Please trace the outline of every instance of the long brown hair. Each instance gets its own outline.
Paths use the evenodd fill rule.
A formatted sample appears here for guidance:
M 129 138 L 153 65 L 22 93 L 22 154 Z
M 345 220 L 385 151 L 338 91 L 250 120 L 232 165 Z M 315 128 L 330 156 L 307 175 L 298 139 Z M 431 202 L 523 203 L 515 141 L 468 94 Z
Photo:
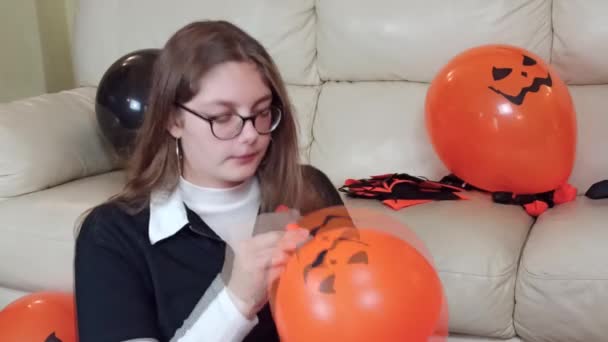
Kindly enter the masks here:
M 151 193 L 156 190 L 173 190 L 179 181 L 178 160 L 176 152 L 176 141 L 167 130 L 169 123 L 178 112 L 175 106 L 175 102 L 186 103 L 199 91 L 199 81 L 213 67 L 225 62 L 254 62 L 273 94 L 273 103 L 282 108 L 282 118 L 278 128 L 272 134 L 272 142 L 257 172 L 262 190 L 262 211 L 271 211 L 281 204 L 296 208 L 306 209 L 307 205 L 303 203 L 303 176 L 299 160 L 299 154 L 296 122 L 286 88 L 277 67 L 268 53 L 260 43 L 245 32 L 234 25 L 224 21 L 197 21 L 189 24 L 179 30 L 167 41 L 156 62 L 150 92 L 147 112 L 136 139 L 132 156 L 127 165 L 127 183 L 123 190 L 111 199 L 133 214 L 148 205 Z

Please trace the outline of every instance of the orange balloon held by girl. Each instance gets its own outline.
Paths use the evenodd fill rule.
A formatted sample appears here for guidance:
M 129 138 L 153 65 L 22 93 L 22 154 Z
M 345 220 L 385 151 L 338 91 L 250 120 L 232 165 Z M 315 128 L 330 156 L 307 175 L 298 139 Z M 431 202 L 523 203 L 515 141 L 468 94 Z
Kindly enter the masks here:
M 341 215 L 344 211 L 337 207 L 318 211 L 303 218 L 300 224 L 310 230 L 314 238 L 297 250 L 288 262 L 278 282 L 273 303 L 273 312 L 281 339 L 287 342 L 310 341 L 426 341 L 443 341 L 447 330 L 447 315 L 441 282 L 431 263 L 414 247 L 390 232 L 382 231 L 383 222 L 378 222 L 376 227 L 354 227 L 348 218 Z

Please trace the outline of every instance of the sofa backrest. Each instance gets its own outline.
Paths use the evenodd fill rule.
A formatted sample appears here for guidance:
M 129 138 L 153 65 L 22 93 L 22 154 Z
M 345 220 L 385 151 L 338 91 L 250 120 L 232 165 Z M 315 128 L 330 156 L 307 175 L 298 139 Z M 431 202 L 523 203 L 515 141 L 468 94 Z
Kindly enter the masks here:
M 80 0 L 75 27 L 74 58 L 79 85 L 96 86 L 108 66 L 120 56 L 137 49 L 161 47 L 172 33 L 190 21 L 209 19 L 224 19 L 233 22 L 261 41 L 268 49 L 281 69 L 300 119 L 303 157 L 324 170 L 337 185 L 347 178 L 364 177 L 379 173 L 402 172 L 434 178 L 448 174 L 429 143 L 424 124 L 424 104 L 427 87 L 439 69 L 456 54 L 470 47 L 491 43 L 502 43 L 516 45 L 530 50 L 552 64 L 563 79 L 570 84 L 578 115 L 578 147 L 576 165 L 570 181 L 582 192 L 593 182 L 608 177 L 608 155 L 603 150 L 608 144 L 608 32 L 604 23 L 608 2 L 604 0 L 471 0 L 454 1 L 434 0 L 421 1 L 409 0 L 230 0 L 218 1 L 184 0 L 172 2 L 161 0 Z

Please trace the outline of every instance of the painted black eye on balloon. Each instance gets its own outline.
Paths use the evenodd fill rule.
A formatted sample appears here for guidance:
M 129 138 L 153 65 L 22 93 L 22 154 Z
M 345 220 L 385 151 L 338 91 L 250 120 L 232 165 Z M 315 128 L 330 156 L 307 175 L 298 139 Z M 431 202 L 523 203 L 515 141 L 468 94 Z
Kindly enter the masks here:
M 495 81 L 501 80 L 505 78 L 510 74 L 511 74 L 512 70 L 511 68 L 499 68 L 493 67 L 492 74 Z
M 532 58 L 524 55 L 523 62 L 522 64 L 525 66 L 532 66 L 537 64 L 537 62 Z
M 368 264 L 368 256 L 367 252 L 363 251 L 359 251 L 350 257 L 348 261 L 348 264 Z

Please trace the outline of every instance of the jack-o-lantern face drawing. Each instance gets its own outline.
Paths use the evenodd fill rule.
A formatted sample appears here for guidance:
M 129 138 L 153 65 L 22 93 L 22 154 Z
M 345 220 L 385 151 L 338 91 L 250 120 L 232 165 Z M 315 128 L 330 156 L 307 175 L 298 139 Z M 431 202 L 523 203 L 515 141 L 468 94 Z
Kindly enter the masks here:
M 330 294 L 336 293 L 335 282 L 336 284 L 336 276 L 342 268 L 357 265 L 367 265 L 369 261 L 368 251 L 366 250 L 367 244 L 359 240 L 359 236 L 358 231 L 354 228 L 344 228 L 316 234 L 315 239 L 320 240 L 320 244 L 325 246 L 317 252 L 313 261 L 305 266 L 303 270 L 303 278 L 307 285 L 323 293 Z
M 521 66 L 499 67 L 493 65 L 492 72 L 492 77 L 496 84 L 495 86 L 490 85 L 489 89 L 501 95 L 515 105 L 520 105 L 524 103 L 525 98 L 528 93 L 535 93 L 539 91 L 541 86 L 552 87 L 552 81 L 551 76 L 548 72 L 543 75 L 536 76 L 532 67 L 537 65 L 536 60 L 523 54 Z M 510 88 L 516 87 L 520 90 L 516 93 L 507 93 L 499 89 L 503 83 L 507 83 Z M 528 82 L 526 84 L 521 82 Z M 532 80 L 530 84 L 530 79 Z
M 339 269 L 353 265 L 364 265 L 368 263 L 368 254 L 365 248 L 367 244 L 361 241 L 359 233 L 344 207 L 334 207 L 325 209 L 304 217 L 298 224 L 309 230 L 318 247 L 307 264 L 303 269 L 302 275 L 305 282 L 309 287 L 327 294 L 335 293 L 336 274 Z
M 49 335 L 45 341 L 46 342 L 63 342 L 55 335 L 57 334 L 53 332 L 51 335 Z

